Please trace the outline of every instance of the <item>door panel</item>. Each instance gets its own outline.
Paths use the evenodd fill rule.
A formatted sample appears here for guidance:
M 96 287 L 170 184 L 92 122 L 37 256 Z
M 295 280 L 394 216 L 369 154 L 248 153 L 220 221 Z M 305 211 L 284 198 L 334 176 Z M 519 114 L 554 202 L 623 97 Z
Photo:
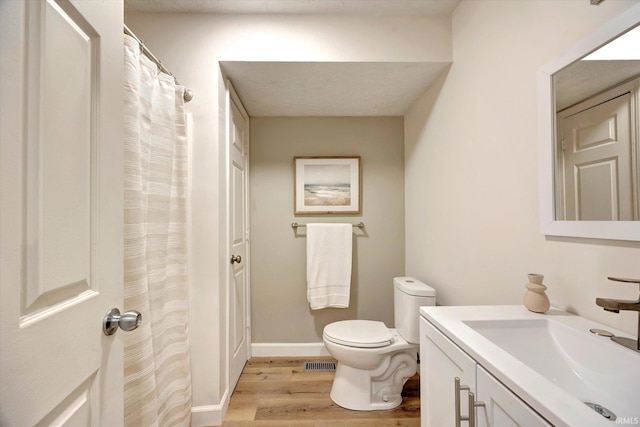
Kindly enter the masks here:
M 40 52 L 32 56 L 33 73 L 45 77 L 30 84 L 29 111 L 33 112 L 29 125 L 30 136 L 27 142 L 27 202 L 26 231 L 29 244 L 26 262 L 27 280 L 23 282 L 25 299 L 24 316 L 35 313 L 46 307 L 50 312 L 59 309 L 58 304 L 80 296 L 84 292 L 96 292 L 90 288 L 92 271 L 92 226 L 95 222 L 95 207 L 91 202 L 91 196 L 95 191 L 95 177 L 96 141 L 91 129 L 96 129 L 93 101 L 96 97 L 95 70 L 97 65 L 91 52 L 96 49 L 96 34 L 84 20 L 74 18 L 55 2 L 42 2 L 40 10 L 32 11 L 40 14 Z M 72 84 L 73 96 L 60 96 L 60 82 Z M 65 50 L 68 60 L 62 61 L 58 55 L 62 46 L 70 46 Z M 61 123 L 69 123 L 72 117 L 73 126 L 60 126 Z M 31 4 L 29 9 L 36 9 L 37 4 Z
M 117 2 L 93 2 L 62 0 L 3 3 L 2 16 L 3 91 L 2 104 L 2 209 L 0 222 L 2 267 L 0 340 L 0 425 L 122 425 L 122 344 L 118 337 L 107 337 L 102 334 L 102 319 L 109 308 L 122 306 L 122 97 L 122 5 Z M 17 88 L 13 96 L 5 96 L 6 79 Z M 18 31 L 15 26 L 23 28 L 24 38 L 8 36 L 5 31 Z
M 27 258 L 27 270 L 30 277 L 26 282 L 27 311 L 34 311 L 33 303 L 42 298 L 53 299 L 59 302 L 67 299 L 71 296 L 61 290 L 72 286 L 74 296 L 89 289 L 91 271 L 92 243 L 91 224 L 95 223 L 95 208 L 91 203 L 92 184 L 94 184 L 92 164 L 95 160 L 95 138 L 91 131 L 96 128 L 95 117 L 91 115 L 96 89 L 94 71 L 97 65 L 91 52 L 96 49 L 96 34 L 84 20 L 73 18 L 55 2 L 43 2 L 41 11 L 43 20 L 42 35 L 43 40 L 39 66 L 44 76 L 39 85 L 34 85 L 33 110 L 43 107 L 39 113 L 40 123 L 33 127 L 40 133 L 29 139 L 28 150 L 33 161 L 28 169 L 28 212 L 33 214 L 28 217 L 27 233 L 34 243 L 33 256 Z M 59 99 L 60 82 L 72 83 L 74 95 Z M 69 46 L 65 50 L 68 60 L 61 61 L 59 56 L 60 46 Z M 74 117 L 74 126 L 59 126 Z

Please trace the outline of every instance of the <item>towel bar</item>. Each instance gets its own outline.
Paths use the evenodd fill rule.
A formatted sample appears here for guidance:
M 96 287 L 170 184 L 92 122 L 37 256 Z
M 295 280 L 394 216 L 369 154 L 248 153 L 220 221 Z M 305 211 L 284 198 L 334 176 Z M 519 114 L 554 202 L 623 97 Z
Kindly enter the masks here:
M 291 224 L 291 228 L 307 227 L 307 224 L 299 224 L 296 222 L 292 222 Z M 356 224 L 351 224 L 352 227 L 359 227 L 357 228 L 363 229 L 364 227 L 364 222 L 360 222 Z
M 300 227 L 306 227 L 306 224 L 298 224 L 297 222 L 293 222 L 290 226 L 294 229 L 296 229 Z M 363 229 L 365 226 L 363 222 L 361 222 L 357 224 L 352 224 L 353 227 L 356 227 L 360 229 Z

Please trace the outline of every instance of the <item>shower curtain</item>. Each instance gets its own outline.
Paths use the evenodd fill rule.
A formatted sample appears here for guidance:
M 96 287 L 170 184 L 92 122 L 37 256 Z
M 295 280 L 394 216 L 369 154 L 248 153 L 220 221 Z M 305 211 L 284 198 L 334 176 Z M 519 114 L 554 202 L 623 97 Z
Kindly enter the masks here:
M 191 386 L 188 333 L 188 302 L 186 242 L 187 146 L 183 94 L 184 88 L 176 85 L 172 77 L 158 72 L 156 65 L 142 54 L 137 40 L 125 35 L 124 58 L 124 114 L 125 118 L 124 189 L 124 309 L 142 312 L 142 325 L 136 330 L 123 334 L 124 346 L 124 382 L 125 426 L 190 426 Z

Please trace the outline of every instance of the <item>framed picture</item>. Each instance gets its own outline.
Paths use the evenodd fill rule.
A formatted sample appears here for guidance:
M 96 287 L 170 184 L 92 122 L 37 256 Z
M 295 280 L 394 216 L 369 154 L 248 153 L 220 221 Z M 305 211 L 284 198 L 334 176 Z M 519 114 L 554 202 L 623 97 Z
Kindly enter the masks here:
M 361 198 L 361 185 L 360 156 L 355 157 L 294 157 L 294 214 L 361 214 L 360 202 Z

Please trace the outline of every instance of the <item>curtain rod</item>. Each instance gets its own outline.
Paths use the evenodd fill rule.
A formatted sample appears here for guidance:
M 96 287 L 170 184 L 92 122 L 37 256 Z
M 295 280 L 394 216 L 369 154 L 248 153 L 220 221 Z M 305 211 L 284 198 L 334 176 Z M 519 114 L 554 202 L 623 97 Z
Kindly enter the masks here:
M 123 24 L 124 29 L 124 33 L 134 38 L 139 45 L 142 53 L 155 63 L 160 71 L 166 73 L 174 78 L 175 83 L 179 85 L 177 78 L 167 69 L 163 65 L 159 59 L 147 48 L 143 41 L 139 38 L 128 28 L 126 24 Z M 193 92 L 189 89 L 185 88 L 183 96 L 184 101 L 187 102 L 191 101 L 193 97 Z

